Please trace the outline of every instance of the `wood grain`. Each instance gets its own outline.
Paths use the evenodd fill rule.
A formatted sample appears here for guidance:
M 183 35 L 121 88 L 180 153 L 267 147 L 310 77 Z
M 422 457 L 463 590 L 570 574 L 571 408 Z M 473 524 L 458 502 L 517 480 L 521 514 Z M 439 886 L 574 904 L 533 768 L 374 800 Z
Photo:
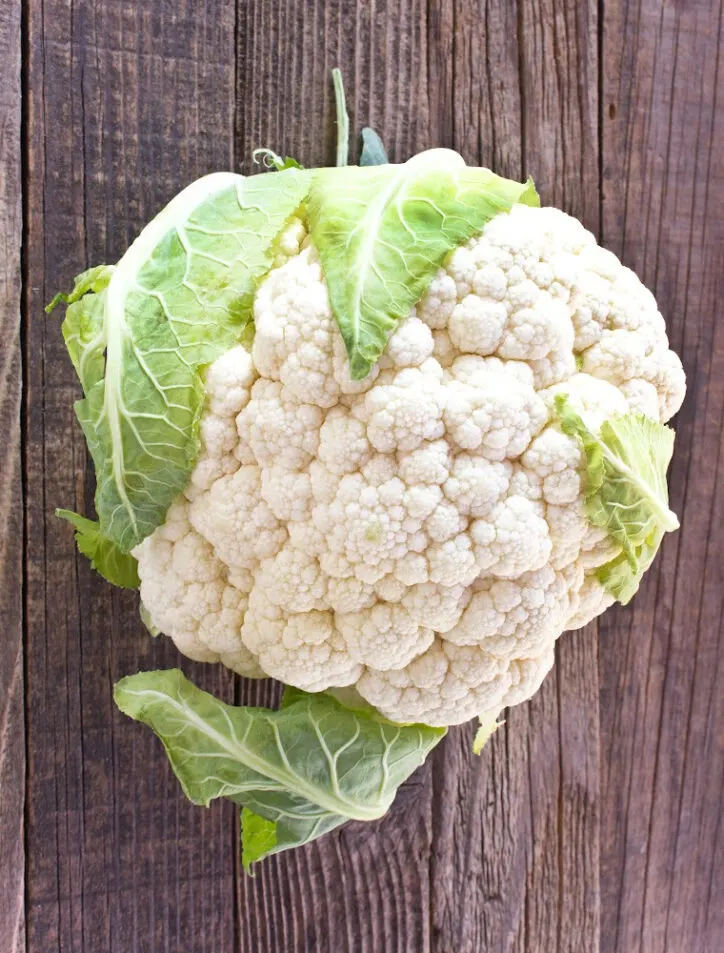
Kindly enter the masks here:
M 62 343 L 58 317 L 45 318 L 41 306 L 88 264 L 117 259 L 142 225 L 182 186 L 208 170 L 232 167 L 235 60 L 234 4 L 222 1 L 142 3 L 43 1 L 29 3 L 28 327 L 27 398 L 28 639 L 27 648 L 29 747 L 27 924 L 30 953 L 156 953 L 161 950 L 209 953 L 232 950 L 235 944 L 233 811 L 224 804 L 202 812 L 185 802 L 154 737 L 116 712 L 112 702 L 112 682 L 126 673 L 178 663 L 169 640 L 150 640 L 138 621 L 135 597 L 110 590 L 76 554 L 71 532 L 52 515 L 56 505 L 91 512 L 92 477 L 71 403 L 80 393 Z M 228 699 L 232 694 L 231 678 L 219 668 L 184 666 L 200 684 Z
M 0 3 L 0 232 L 6 240 L 0 260 L 1 384 L 0 573 L 3 636 L 0 646 L 0 951 L 35 953 L 710 953 L 724 948 L 724 833 L 721 826 L 724 765 L 722 666 L 724 375 L 724 189 L 721 0 L 581 0 L 24 0 L 27 167 L 25 171 L 25 416 L 20 413 L 18 325 L 20 298 L 20 0 Z M 70 530 L 51 516 L 58 504 L 90 511 L 94 481 L 71 405 L 78 391 L 55 317 L 45 319 L 41 306 L 88 264 L 117 259 L 142 226 L 179 188 L 210 169 L 251 169 L 252 148 L 267 146 L 312 165 L 333 161 L 335 133 L 330 69 L 344 70 L 352 129 L 374 124 L 397 162 L 428 145 L 450 146 L 510 177 L 533 173 L 544 200 L 581 217 L 656 293 L 690 380 L 671 477 L 672 505 L 682 516 L 682 531 L 669 539 L 632 606 L 606 614 L 599 626 L 561 639 L 555 668 L 532 703 L 514 709 L 479 760 L 471 754 L 472 725 L 453 731 L 379 825 L 351 824 L 315 844 L 265 862 L 250 880 L 239 871 L 235 812 L 226 804 L 204 811 L 187 804 L 153 736 L 114 711 L 110 688 L 121 674 L 180 663 L 168 639 L 150 640 L 138 624 L 134 597 L 109 590 L 76 555 Z M 206 689 L 242 703 L 271 704 L 279 697 L 274 684 L 235 682 L 219 668 L 182 665 Z M 25 921 L 23 917 L 23 551 L 22 514 L 26 522 L 25 584 L 27 769 Z
M 640 274 L 659 299 L 673 346 L 682 357 L 688 377 L 688 396 L 675 424 L 678 434 L 670 481 L 673 508 L 683 517 L 681 531 L 667 539 L 633 606 L 603 616 L 600 645 L 602 756 L 602 952 L 635 953 L 712 953 L 724 944 L 722 805 L 724 762 L 722 655 L 723 532 L 724 484 L 721 473 L 724 414 L 724 324 L 721 317 L 724 288 L 724 88 L 722 72 L 722 10 L 720 2 L 674 4 L 645 0 L 641 4 L 613 3 L 606 19 L 603 40 L 603 228 L 605 242 Z
M 460 732 L 438 753 L 435 764 L 433 879 L 433 949 L 442 953 L 521 950 L 597 951 L 598 947 L 598 695 L 595 631 L 565 635 L 559 644 L 556 667 L 533 702 L 512 711 L 478 762 L 470 751 L 471 729 Z M 454 4 L 442 26 L 442 42 L 452 52 L 452 143 L 468 161 L 495 167 L 500 173 L 518 178 L 532 172 L 545 203 L 559 205 L 598 229 L 598 189 L 597 8 L 594 2 L 575 4 L 529 3 L 516 12 L 511 4 L 489 0 L 480 4 Z
M 11 953 L 25 951 L 24 906 L 24 833 L 25 755 L 23 636 L 23 494 L 21 456 L 21 425 L 22 366 L 21 343 L 21 245 L 22 241 L 21 130 L 21 4 L 12 0 L 0 6 L 0 339 L 0 547 L 0 948 Z

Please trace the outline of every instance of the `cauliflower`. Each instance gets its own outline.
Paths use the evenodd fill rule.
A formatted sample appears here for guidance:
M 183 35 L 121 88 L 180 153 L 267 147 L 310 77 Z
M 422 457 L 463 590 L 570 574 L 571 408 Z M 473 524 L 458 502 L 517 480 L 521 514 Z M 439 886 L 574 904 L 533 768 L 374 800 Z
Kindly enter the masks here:
M 65 510 L 81 550 L 104 577 L 125 588 L 140 588 L 142 618 L 153 635 L 163 631 L 192 660 L 222 663 L 243 676 L 277 678 L 286 685 L 279 709 L 229 706 L 194 687 L 178 670 L 132 674 L 114 686 L 118 707 L 159 734 L 186 794 L 197 804 L 223 795 L 242 805 L 242 863 L 307 842 L 347 821 L 381 818 L 401 785 L 453 725 L 480 717 L 475 753 L 495 729 L 501 710 L 532 697 L 553 664 L 556 638 L 634 595 L 665 534 L 679 525 L 668 505 L 666 477 L 675 435 L 665 424 L 682 403 L 686 381 L 652 294 L 577 221 L 554 208 L 541 208 L 533 184 L 510 182 L 446 149 L 425 151 L 400 165 L 388 164 L 374 134 L 367 134 L 361 169 L 347 165 L 342 80 L 336 72 L 340 168 L 305 169 L 262 149 L 272 175 L 211 174 L 186 188 L 151 222 L 115 267 L 100 266 L 78 277 L 62 330 L 85 395 L 75 406 L 96 466 L 96 522 Z
M 278 242 L 289 254 L 279 255 L 254 298 L 254 345 L 227 349 L 205 372 L 205 402 L 200 427 L 201 450 L 186 486 L 162 524 L 136 548 L 142 602 L 152 622 L 193 659 L 220 661 L 246 676 L 270 675 L 308 692 L 350 687 L 390 720 L 445 727 L 522 702 L 535 692 L 552 664 L 555 641 L 565 630 L 582 626 L 614 601 L 600 580 L 599 569 L 621 558 L 622 544 L 591 523 L 586 503 L 586 453 L 572 423 L 562 426 L 559 400 L 595 434 L 611 416 L 637 413 L 662 423 L 677 411 L 684 396 L 684 377 L 652 295 L 578 221 L 555 209 L 517 205 L 493 217 L 479 233 L 453 252 L 391 335 L 384 354 L 366 378 L 355 380 L 335 318 L 321 258 L 302 219 L 296 217 Z

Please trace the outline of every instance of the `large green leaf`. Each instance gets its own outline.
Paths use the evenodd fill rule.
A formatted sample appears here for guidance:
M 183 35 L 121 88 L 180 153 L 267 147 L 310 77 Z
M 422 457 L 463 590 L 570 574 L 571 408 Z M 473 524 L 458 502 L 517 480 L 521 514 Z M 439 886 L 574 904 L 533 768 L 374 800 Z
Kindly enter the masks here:
M 199 370 L 237 342 L 249 320 L 257 282 L 272 266 L 276 236 L 303 200 L 309 185 L 309 173 L 292 169 L 270 176 L 247 177 L 221 172 L 201 179 L 179 194 L 143 231 L 113 271 L 76 284 L 62 331 L 86 396 L 75 406 L 97 471 L 96 507 L 103 535 L 127 552 L 162 523 L 169 505 L 186 484 L 198 451 L 197 425 L 203 402 L 203 389 Z M 78 288 L 101 293 L 79 297 Z
M 621 554 L 598 569 L 597 576 L 602 585 L 624 605 L 635 595 L 642 577 L 655 557 L 665 532 L 676 530 L 679 525 L 676 515 L 669 509 L 666 473 L 672 455 L 675 435 L 672 429 L 641 414 L 627 414 L 604 421 L 599 433 L 594 433 L 573 409 L 566 395 L 557 395 L 556 406 L 564 432 L 580 440 L 586 460 L 586 505 L 589 518 L 594 525 L 604 528 L 621 547 Z
M 316 172 L 308 202 L 312 238 L 319 251 L 329 291 L 331 305 L 346 345 L 353 378 L 364 378 L 383 351 L 390 333 L 421 297 L 448 253 L 480 231 L 496 213 L 510 208 L 514 203 L 539 204 L 533 183 L 521 184 L 499 177 L 487 169 L 468 167 L 457 153 L 439 148 L 421 153 L 402 165 L 380 165 L 363 168 L 321 169 Z
M 164 743 L 170 762 L 187 796 L 196 804 L 208 805 L 212 799 L 226 796 L 275 826 L 271 828 L 247 817 L 244 850 L 254 861 L 268 853 L 307 843 L 350 819 L 366 821 L 380 818 L 392 803 L 398 786 L 415 770 L 444 735 L 446 730 L 419 725 L 398 726 L 378 716 L 348 709 L 327 694 L 290 693 L 279 711 L 229 706 L 195 687 L 177 670 L 136 674 L 120 681 L 115 688 L 115 701 L 124 713 L 149 725 Z

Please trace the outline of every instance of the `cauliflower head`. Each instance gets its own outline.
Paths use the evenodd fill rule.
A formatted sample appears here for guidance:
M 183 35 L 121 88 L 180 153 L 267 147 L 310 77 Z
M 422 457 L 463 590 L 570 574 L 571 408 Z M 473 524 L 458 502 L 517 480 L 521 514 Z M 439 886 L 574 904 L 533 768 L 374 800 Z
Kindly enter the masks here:
M 574 219 L 561 211 L 520 204 L 491 218 L 480 234 L 454 249 L 409 314 L 395 329 L 381 358 L 363 380 L 355 379 L 333 310 L 322 264 L 303 215 L 294 217 L 277 242 L 273 266 L 254 294 L 254 343 L 233 346 L 206 368 L 199 455 L 187 486 L 167 514 L 166 521 L 135 548 L 143 606 L 152 622 L 193 659 L 221 662 L 247 677 L 270 676 L 308 692 L 351 687 L 392 721 L 445 727 L 522 702 L 535 693 L 553 663 L 555 642 L 562 632 L 584 625 L 605 610 L 616 597 L 600 580 L 600 568 L 626 556 L 625 545 L 592 518 L 586 443 L 561 414 L 561 400 L 592 440 L 612 416 L 636 413 L 664 423 L 680 408 L 686 386 L 682 365 L 670 347 L 656 301 L 635 275 Z

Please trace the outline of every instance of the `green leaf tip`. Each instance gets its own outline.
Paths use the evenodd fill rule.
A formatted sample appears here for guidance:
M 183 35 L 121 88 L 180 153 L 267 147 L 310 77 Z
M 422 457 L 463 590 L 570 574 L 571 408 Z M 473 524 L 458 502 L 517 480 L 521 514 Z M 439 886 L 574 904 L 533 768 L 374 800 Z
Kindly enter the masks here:
M 245 807 L 241 810 L 241 832 L 242 864 L 246 873 L 253 877 L 251 865 L 276 852 L 278 848 L 277 823 L 262 817 Z
M 263 856 L 307 843 L 351 819 L 376 820 L 387 811 L 400 784 L 419 766 L 445 734 L 445 729 L 417 725 L 404 727 L 346 708 L 326 693 L 312 694 L 289 688 L 280 710 L 231 706 L 198 689 L 177 669 L 136 674 L 120 680 L 113 691 L 116 704 L 126 715 L 150 726 L 163 743 L 172 767 L 187 797 L 194 803 L 207 806 L 216 797 L 226 797 L 250 811 L 242 817 L 242 855 L 246 867 Z
M 71 524 L 76 529 L 75 538 L 79 551 L 90 560 L 92 568 L 110 583 L 121 588 L 138 589 L 140 585 L 137 560 L 131 554 L 121 552 L 116 545 L 102 534 L 99 523 L 67 509 L 56 509 L 55 515 Z
M 679 528 L 678 517 L 669 509 L 666 475 L 673 451 L 675 434 L 672 429 L 641 414 L 627 414 L 605 420 L 597 433 L 589 428 L 564 394 L 557 394 L 555 406 L 564 433 L 580 441 L 585 459 L 585 494 L 587 515 L 593 525 L 606 529 L 608 534 L 621 548 L 618 556 L 597 569 L 596 574 L 601 585 L 625 606 L 637 592 L 642 577 L 653 561 L 665 533 Z
M 539 200 L 531 182 L 523 184 L 499 177 L 488 169 L 468 167 L 460 155 L 447 149 L 435 149 L 420 153 L 402 165 L 379 165 L 353 169 L 317 169 L 307 202 L 311 236 L 321 258 L 332 308 L 346 346 L 352 379 L 364 379 L 383 352 L 389 336 L 421 298 L 448 253 L 482 231 L 489 220 L 522 200 L 532 205 Z
M 45 312 L 49 314 L 61 303 L 69 305 L 78 301 L 87 293 L 99 293 L 107 287 L 114 270 L 114 266 L 98 265 L 87 270 L 76 277 L 72 291 L 68 293 L 59 292 L 45 307 Z
M 363 167 L 382 165 L 388 164 L 389 160 L 383 143 L 380 137 L 375 130 L 369 127 L 364 127 L 361 132 L 362 144 L 362 148 L 359 165 Z
M 499 712 L 492 715 L 486 714 L 479 716 L 479 726 L 473 739 L 472 752 L 478 757 L 481 753 L 483 748 L 497 730 L 505 724 L 504 720 L 500 722 L 497 720 Z
M 154 623 L 150 613 L 145 605 L 141 601 L 139 608 L 139 615 L 142 623 L 150 635 L 154 638 L 161 634 L 161 631 L 155 623 Z
M 536 189 L 533 178 L 529 176 L 526 181 L 524 189 L 517 200 L 517 204 L 523 204 L 531 207 L 540 208 L 540 197 Z

